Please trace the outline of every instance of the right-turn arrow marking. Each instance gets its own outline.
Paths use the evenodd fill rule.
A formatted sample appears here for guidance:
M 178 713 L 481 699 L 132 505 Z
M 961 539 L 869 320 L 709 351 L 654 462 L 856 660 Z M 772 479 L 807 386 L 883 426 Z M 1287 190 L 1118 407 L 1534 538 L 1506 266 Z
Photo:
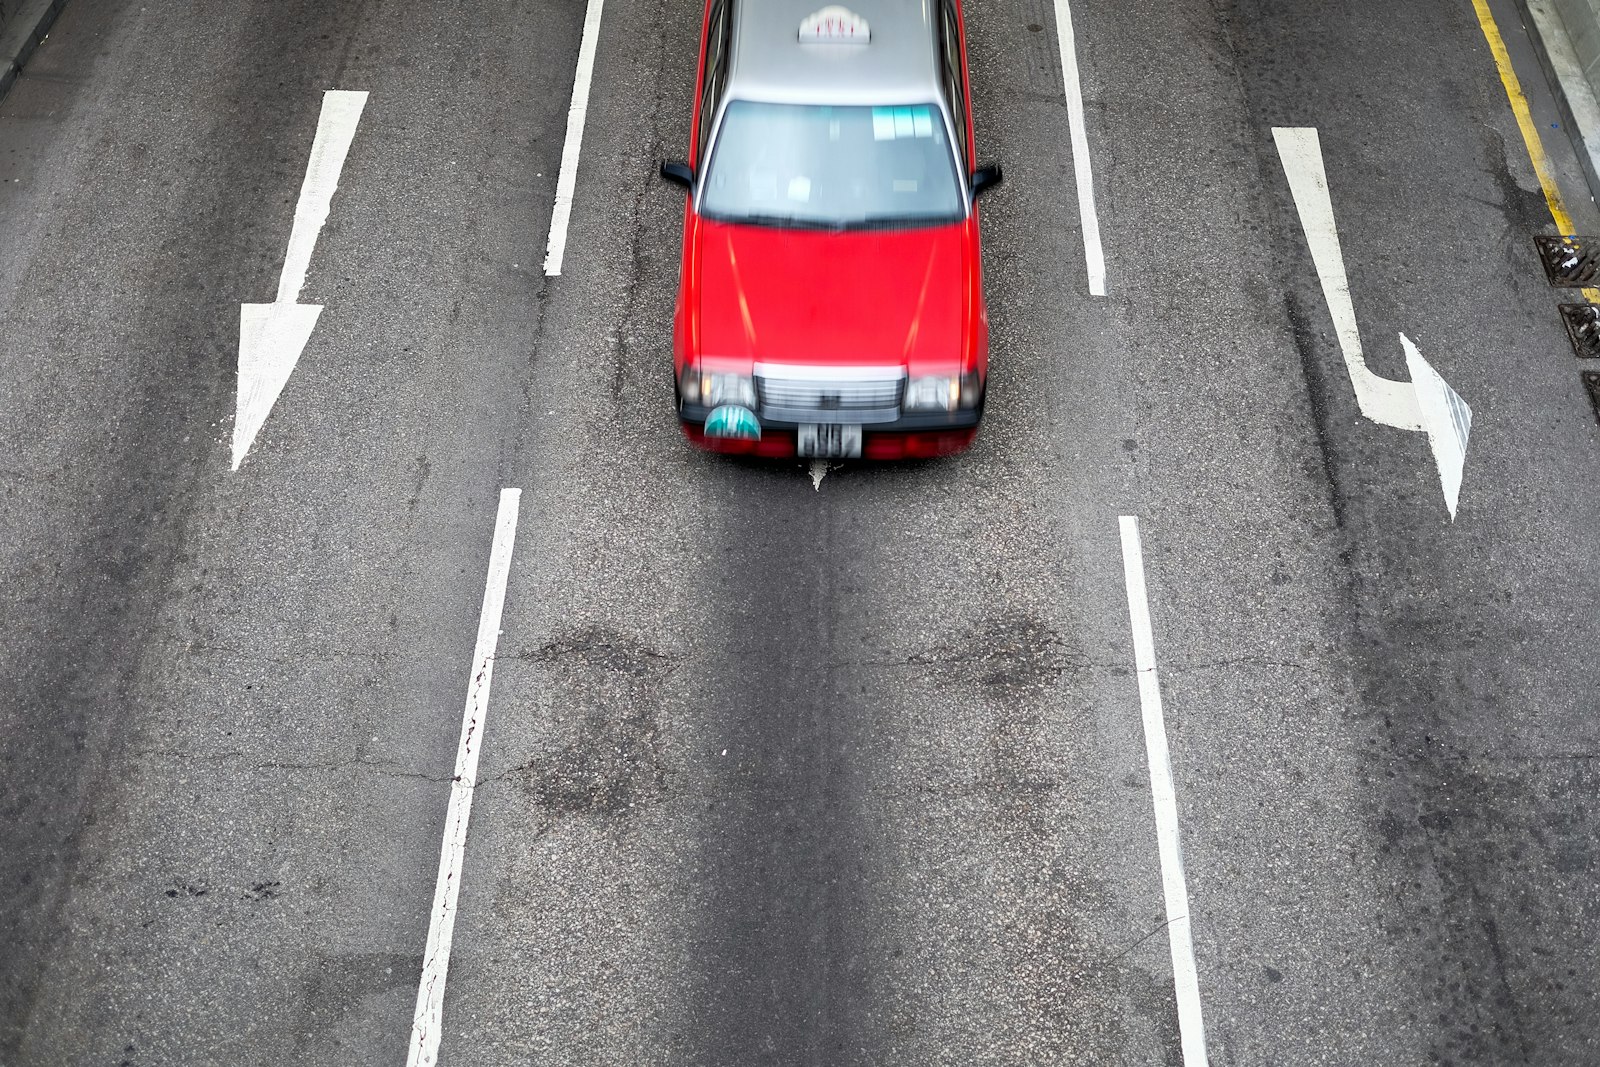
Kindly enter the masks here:
M 1317 129 L 1273 127 L 1273 134 L 1314 262 L 1361 413 L 1376 424 L 1427 434 L 1439 474 L 1441 486 L 1450 517 L 1455 518 L 1472 415 L 1469 405 L 1440 377 L 1406 335 L 1399 335 L 1412 379 L 1408 383 L 1379 377 L 1366 365 L 1334 217 Z

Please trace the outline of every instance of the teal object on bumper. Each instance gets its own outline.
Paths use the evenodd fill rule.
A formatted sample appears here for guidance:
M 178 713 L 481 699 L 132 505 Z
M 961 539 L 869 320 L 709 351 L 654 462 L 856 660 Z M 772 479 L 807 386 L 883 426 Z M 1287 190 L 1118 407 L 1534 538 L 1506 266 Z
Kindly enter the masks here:
M 759 421 L 753 411 L 746 407 L 735 405 L 723 405 L 712 410 L 706 420 L 704 430 L 705 436 L 712 437 L 757 440 L 761 438 L 761 429 Z

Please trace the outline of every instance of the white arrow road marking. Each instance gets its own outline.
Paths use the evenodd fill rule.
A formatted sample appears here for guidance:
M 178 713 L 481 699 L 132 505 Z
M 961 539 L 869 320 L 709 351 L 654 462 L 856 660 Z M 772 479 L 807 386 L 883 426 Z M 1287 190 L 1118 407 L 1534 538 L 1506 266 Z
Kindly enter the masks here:
M 237 471 L 290 376 L 320 316 L 322 306 L 297 304 L 319 233 L 328 218 L 331 200 L 368 95 L 366 91 L 325 91 L 306 175 L 299 196 L 276 299 L 272 304 L 241 304 L 241 312 L 236 415 L 232 447 L 232 469 Z
M 1366 364 L 1335 221 L 1317 128 L 1273 128 L 1273 134 L 1314 262 L 1361 413 L 1376 424 L 1428 434 L 1450 516 L 1455 517 L 1471 420 L 1470 407 L 1437 374 L 1409 339 L 1400 334 L 1412 380 L 1406 383 L 1377 376 Z
M 1286 173 L 1361 412 L 1367 418 L 1382 425 L 1413 431 L 1423 430 L 1412 383 L 1392 381 L 1374 374 L 1365 362 L 1328 187 L 1318 133 L 1315 128 L 1273 128 L 1273 133 Z
M 1441 484 L 1451 517 L 1455 517 L 1472 419 L 1471 409 L 1422 356 L 1412 341 L 1402 333 L 1401 339 L 1424 424 L 1440 475 Z
M 815 490 L 819 492 L 821 483 L 830 469 L 830 465 L 827 461 L 818 459 L 811 462 L 809 471 Z
M 1095 202 L 1091 163 L 1073 28 L 1068 0 L 1055 0 L 1054 5 L 1068 116 L 1077 194 L 1084 243 L 1090 294 L 1096 296 L 1106 296 L 1105 266 Z
M 557 276 L 561 274 L 568 227 L 575 190 L 576 176 L 586 120 L 587 105 L 602 14 L 603 0 L 588 0 L 570 106 L 544 266 L 545 276 Z

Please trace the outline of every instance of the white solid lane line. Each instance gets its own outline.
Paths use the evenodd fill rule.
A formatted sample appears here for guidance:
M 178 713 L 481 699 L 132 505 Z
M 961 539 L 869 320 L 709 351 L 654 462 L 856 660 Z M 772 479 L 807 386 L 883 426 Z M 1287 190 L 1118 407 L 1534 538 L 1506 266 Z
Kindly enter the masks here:
M 322 305 L 302 305 L 297 302 L 318 237 L 328 218 L 332 198 L 369 93 L 363 91 L 332 90 L 325 92 L 306 173 L 298 199 L 276 299 L 272 304 L 242 304 L 235 422 L 232 445 L 232 469 L 237 471 L 296 365 L 322 311 Z
M 477 765 L 485 728 L 495 656 L 519 511 L 520 489 L 505 489 L 501 492 L 447 816 L 422 973 L 408 1049 L 407 1067 L 433 1067 L 437 1062 L 441 1031 L 442 1009 Z
M 1120 516 L 1122 550 L 1144 732 L 1154 808 L 1184 1067 L 1205 1067 L 1207 1060 L 1201 1005 L 1191 937 L 1188 897 L 1181 852 L 1175 798 L 1146 589 L 1141 540 L 1137 517 Z
M 587 106 L 601 20 L 603 0 L 588 0 L 560 167 L 544 266 L 545 276 L 557 276 L 561 273 L 586 118 Z
M 1084 244 L 1090 294 L 1097 296 L 1106 296 L 1105 266 L 1096 208 L 1089 147 L 1085 123 L 1081 85 L 1076 57 L 1075 37 L 1068 0 L 1054 0 L 1056 22 L 1068 115 L 1077 193 Z

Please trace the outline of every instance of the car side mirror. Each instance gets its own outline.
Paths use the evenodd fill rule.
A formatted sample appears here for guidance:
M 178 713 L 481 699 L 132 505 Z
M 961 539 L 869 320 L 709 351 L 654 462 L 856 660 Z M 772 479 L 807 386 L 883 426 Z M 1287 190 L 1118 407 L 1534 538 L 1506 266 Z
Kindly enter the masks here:
M 693 170 L 687 163 L 668 161 L 662 161 L 659 170 L 660 176 L 665 180 L 679 184 L 685 187 L 692 187 L 694 176 Z
M 985 191 L 1001 185 L 1003 178 L 1002 168 L 996 164 L 978 167 L 971 175 L 971 189 L 974 200 Z

